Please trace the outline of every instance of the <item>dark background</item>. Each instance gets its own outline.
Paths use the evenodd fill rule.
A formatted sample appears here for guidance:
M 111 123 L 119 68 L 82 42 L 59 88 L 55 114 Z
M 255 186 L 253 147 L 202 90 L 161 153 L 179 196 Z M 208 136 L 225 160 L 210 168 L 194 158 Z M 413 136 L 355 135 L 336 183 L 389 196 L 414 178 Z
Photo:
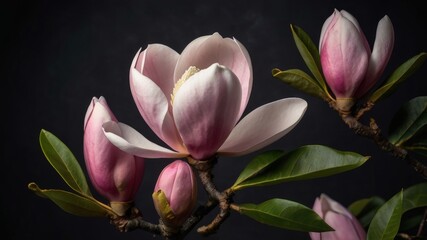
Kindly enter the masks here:
M 229 1 L 8 1 L 1 6 L 2 42 L 2 107 L 3 111 L 1 187 L 1 235 L 9 239 L 151 239 L 152 235 L 143 231 L 120 233 L 105 219 L 82 218 L 63 212 L 49 200 L 38 197 L 27 189 L 27 183 L 34 181 L 42 188 L 68 188 L 45 159 L 38 143 L 38 135 L 42 128 L 53 133 L 69 146 L 83 166 L 82 143 L 84 115 L 92 97 L 104 96 L 119 120 L 133 126 L 154 141 L 160 143 L 140 117 L 129 90 L 128 73 L 131 60 L 138 49 L 150 43 L 162 43 L 180 52 L 192 40 L 200 36 L 218 32 L 224 37 L 235 37 L 245 45 L 251 55 L 254 73 L 253 89 L 246 113 L 261 105 L 281 98 L 297 96 L 306 99 L 309 104 L 307 112 L 297 127 L 281 140 L 266 148 L 290 150 L 306 144 L 323 144 L 340 150 L 353 151 L 372 156 L 368 162 L 356 170 L 326 178 L 243 190 L 234 197 L 237 203 L 259 203 L 274 197 L 286 198 L 311 207 L 315 198 L 322 193 L 326 193 L 346 206 L 355 200 L 376 195 L 387 199 L 401 189 L 424 180 L 405 163 L 379 150 L 370 140 L 354 135 L 326 103 L 295 90 L 271 76 L 271 70 L 276 67 L 283 70 L 293 68 L 306 69 L 292 39 L 289 24 L 295 24 L 303 28 L 317 44 L 324 20 L 333 13 L 334 8 L 347 10 L 357 18 L 372 47 L 378 20 L 387 14 L 394 24 L 396 40 L 389 66 L 385 70 L 386 75 L 410 57 L 427 50 L 427 18 L 422 1 L 317 1 Z M 280 229 L 260 224 L 234 212 L 217 233 L 206 239 L 308 239 L 308 234 Z M 379 103 L 368 115 L 375 118 L 386 135 L 390 120 L 400 105 L 414 97 L 426 94 L 427 66 L 423 66 L 393 96 Z M 152 204 L 151 193 L 160 170 L 172 160 L 146 160 L 146 174 L 136 201 L 148 221 L 157 222 L 157 217 Z M 254 154 L 237 158 L 220 158 L 215 170 L 215 180 L 220 190 L 229 187 Z M 208 223 L 214 216 L 214 211 L 201 222 Z M 188 239 L 202 238 L 193 231 Z M 205 199 L 204 190 L 200 190 L 200 200 Z

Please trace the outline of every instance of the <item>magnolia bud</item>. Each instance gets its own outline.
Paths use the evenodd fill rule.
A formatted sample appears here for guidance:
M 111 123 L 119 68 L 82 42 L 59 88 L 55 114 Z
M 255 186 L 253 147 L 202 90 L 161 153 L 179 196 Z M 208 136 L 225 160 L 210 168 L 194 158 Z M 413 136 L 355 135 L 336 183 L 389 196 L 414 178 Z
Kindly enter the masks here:
M 355 217 L 344 207 L 339 203 L 333 200 L 326 195 L 325 194 L 321 194 L 320 198 L 316 198 L 313 209 L 326 223 L 332 227 L 336 231 L 322 232 L 321 233 L 315 232 L 310 232 L 310 236 L 312 240 L 362 240 L 366 239 L 366 233 L 356 217 Z
M 344 111 L 349 111 L 355 102 L 353 99 L 358 99 L 368 92 L 377 81 L 385 68 L 391 55 L 394 44 L 394 33 L 392 24 L 388 16 L 383 17 L 378 23 L 376 37 L 372 52 L 365 36 L 356 19 L 349 13 L 343 10 L 339 11 L 335 10 L 333 14 L 326 20 L 322 28 L 319 45 L 320 57 L 323 72 L 328 85 L 336 97 L 337 103 L 337 107 Z
M 159 176 L 152 195 L 155 208 L 164 224 L 169 227 L 176 228 L 180 227 L 189 216 L 194 208 L 197 201 L 197 183 L 192 169 L 188 163 L 180 160 L 176 160 L 163 169 Z
M 132 205 L 135 196 L 142 180 L 144 168 L 144 159 L 125 153 L 109 142 L 105 136 L 102 127 L 103 123 L 110 121 L 117 121 L 107 104 L 105 98 L 101 97 L 98 99 L 94 97 L 91 102 L 87 110 L 84 127 L 84 154 L 86 167 L 92 183 L 96 190 L 110 201 L 110 205 L 117 214 L 123 216 Z

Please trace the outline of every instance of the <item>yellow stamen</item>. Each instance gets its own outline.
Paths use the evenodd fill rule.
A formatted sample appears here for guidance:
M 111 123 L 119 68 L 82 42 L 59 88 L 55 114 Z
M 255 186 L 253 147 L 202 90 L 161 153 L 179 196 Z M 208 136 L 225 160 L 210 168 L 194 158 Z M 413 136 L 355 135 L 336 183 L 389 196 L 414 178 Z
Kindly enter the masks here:
M 200 71 L 200 69 L 199 69 L 194 66 L 190 66 L 184 73 L 180 79 L 176 82 L 173 90 L 171 96 L 171 105 L 173 105 L 174 98 L 179 89 L 184 83 L 186 80 L 196 73 Z

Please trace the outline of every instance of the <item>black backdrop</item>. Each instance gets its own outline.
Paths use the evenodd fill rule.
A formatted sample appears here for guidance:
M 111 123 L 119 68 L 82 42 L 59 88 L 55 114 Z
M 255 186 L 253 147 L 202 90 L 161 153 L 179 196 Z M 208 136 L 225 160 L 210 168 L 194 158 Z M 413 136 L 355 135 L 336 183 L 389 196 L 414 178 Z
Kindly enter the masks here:
M 388 198 L 401 189 L 423 180 L 406 164 L 377 149 L 371 141 L 353 134 L 325 102 L 294 90 L 271 76 L 271 69 L 277 67 L 281 69 L 299 68 L 306 69 L 292 39 L 289 24 L 301 26 L 317 43 L 323 22 L 335 9 L 346 9 L 358 19 L 371 45 L 374 39 L 377 22 L 387 13 L 395 26 L 395 49 L 385 73 L 388 74 L 402 62 L 427 49 L 427 18 L 422 1 L 306 1 L 230 1 L 142 1 L 9 1 L 1 6 L 3 54 L 2 75 L 3 82 L 2 107 L 3 111 L 2 144 L 1 202 L 2 234 L 9 239 L 45 238 L 50 239 L 151 239 L 151 234 L 141 231 L 119 233 L 104 219 L 81 218 L 65 213 L 50 201 L 36 196 L 27 189 L 27 184 L 33 180 L 43 188 L 68 188 L 45 159 L 38 144 L 38 135 L 42 128 L 52 132 L 67 144 L 83 165 L 82 148 L 83 120 L 86 109 L 93 96 L 105 96 L 117 117 L 145 134 L 149 139 L 158 140 L 145 125 L 133 102 L 128 85 L 128 74 L 130 63 L 136 51 L 150 43 L 163 43 L 180 52 L 193 38 L 218 32 L 224 37 L 235 37 L 247 47 L 252 59 L 254 74 L 253 90 L 246 113 L 265 103 L 285 97 L 297 96 L 306 99 L 309 104 L 307 112 L 297 127 L 285 137 L 267 148 L 288 150 L 307 144 L 319 144 L 372 156 L 368 162 L 357 170 L 322 179 L 283 184 L 276 186 L 243 190 L 235 196 L 237 203 L 250 202 L 258 203 L 274 197 L 280 197 L 300 202 L 311 207 L 315 197 L 323 192 L 346 205 L 357 199 L 377 195 Z M 308 239 L 307 233 L 293 232 L 266 226 L 233 212 L 217 234 L 206 239 Z M 378 104 L 369 114 L 374 117 L 386 133 L 389 122 L 399 106 L 413 97 L 426 94 L 427 66 L 423 66 L 393 96 Z M 172 160 L 146 160 L 146 174 L 137 199 L 137 204 L 149 221 L 157 221 L 151 198 L 151 193 L 159 171 Z M 215 180 L 220 190 L 229 187 L 254 154 L 245 157 L 220 159 L 215 169 Z M 217 213 L 214 211 L 201 222 L 206 223 Z M 193 230 L 188 239 L 200 238 Z M 206 198 L 200 190 L 201 200 Z

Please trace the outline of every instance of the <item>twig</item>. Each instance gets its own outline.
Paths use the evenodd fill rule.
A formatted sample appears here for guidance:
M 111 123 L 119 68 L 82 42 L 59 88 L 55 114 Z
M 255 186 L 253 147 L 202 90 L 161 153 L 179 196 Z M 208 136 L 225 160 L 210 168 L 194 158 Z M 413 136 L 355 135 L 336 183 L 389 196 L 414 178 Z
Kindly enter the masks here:
M 213 199 L 209 199 L 207 203 L 204 205 L 200 205 L 195 211 L 190 218 L 188 218 L 182 227 L 180 234 L 180 235 L 184 236 L 188 234 L 194 227 L 196 224 L 200 222 L 202 218 L 206 215 L 218 205 L 218 201 L 217 201 Z
M 422 234 L 424 229 L 425 224 L 427 221 L 427 207 L 424 212 L 424 214 L 419 226 L 417 233 L 416 237 L 417 235 L 417 237 L 421 237 Z
M 192 165 L 197 172 L 200 180 L 210 198 L 216 201 L 219 205 L 220 211 L 212 221 L 207 225 L 198 228 L 197 232 L 204 235 L 208 235 L 214 233 L 219 227 L 228 217 L 230 213 L 230 203 L 232 200 L 232 196 L 233 194 L 229 191 L 219 192 L 213 182 L 213 175 L 211 170 L 217 161 L 216 157 L 209 160 L 201 161 L 195 160 L 191 158 L 188 158 L 188 162 Z
M 427 178 L 427 167 L 421 162 L 413 158 L 409 155 L 407 150 L 393 144 L 381 134 L 381 130 L 378 126 L 373 118 L 371 118 L 369 126 L 362 124 L 359 120 L 360 116 L 374 106 L 372 104 L 368 104 L 363 108 L 356 113 L 356 117 L 350 113 L 341 111 L 335 106 L 333 102 L 329 102 L 329 105 L 338 112 L 342 119 L 347 125 L 351 129 L 357 134 L 371 139 L 383 150 L 388 152 L 392 154 L 393 156 L 406 161 L 416 172 L 420 174 L 425 178 Z
M 127 232 L 132 231 L 136 229 L 142 229 L 151 233 L 153 233 L 159 235 L 161 234 L 161 230 L 159 225 L 153 224 L 143 220 L 142 215 L 139 210 L 135 207 L 133 207 L 129 216 L 111 218 L 110 220 L 111 224 L 115 225 L 116 229 L 121 232 Z

